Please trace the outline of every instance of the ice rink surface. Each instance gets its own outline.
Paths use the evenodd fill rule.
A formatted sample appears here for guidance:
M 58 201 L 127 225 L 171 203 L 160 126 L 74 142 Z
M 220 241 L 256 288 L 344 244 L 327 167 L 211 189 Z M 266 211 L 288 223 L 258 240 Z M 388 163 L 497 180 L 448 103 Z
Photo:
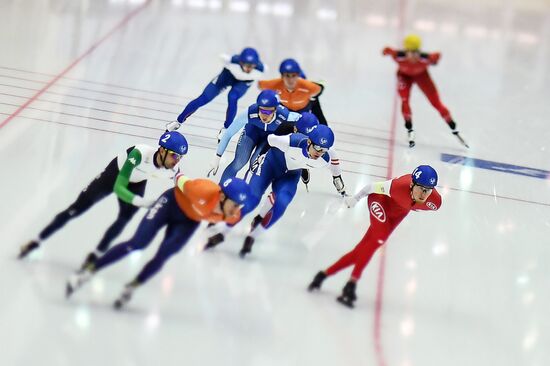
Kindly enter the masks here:
M 550 2 L 546 0 L 291 1 L 203 0 L 142 1 L 138 0 L 4 0 L 0 2 L 0 164 L 1 300 L 0 305 L 0 365 L 208 365 L 545 366 L 550 364 L 550 234 L 550 211 L 548 142 L 550 138 Z M 242 261 L 237 255 L 253 215 L 247 216 L 222 246 L 211 252 L 201 252 L 207 235 L 200 229 L 183 250 L 166 264 L 161 273 L 136 293 L 127 310 L 116 313 L 110 305 L 123 286 L 155 252 L 159 238 L 145 250 L 100 273 L 68 302 L 63 296 L 64 284 L 116 215 L 116 200 L 112 195 L 69 224 L 26 261 L 15 259 L 20 246 L 35 237 L 56 213 L 66 208 L 115 155 L 140 142 L 155 145 L 166 124 L 223 68 L 219 53 L 236 54 L 245 46 L 255 46 L 268 67 L 267 77 L 277 77 L 279 61 L 290 56 L 298 59 L 310 79 L 326 83 L 320 102 L 335 133 L 347 190 L 355 193 L 367 182 L 410 173 L 417 164 L 430 164 L 438 170 L 443 203 L 439 212 L 411 212 L 369 264 L 359 285 L 357 307 L 351 311 L 334 301 L 350 274 L 347 270 L 326 281 L 321 292 L 310 294 L 305 289 L 313 276 L 353 247 L 369 226 L 366 202 L 352 210 L 344 209 L 327 170 L 313 171 L 309 194 L 302 185 L 283 219 L 258 241 L 251 256 Z M 418 146 L 409 150 L 395 93 L 395 63 L 380 53 L 384 45 L 398 47 L 404 34 L 417 31 L 423 38 L 425 51 L 440 51 L 443 57 L 430 73 L 471 149 L 462 147 L 416 87 L 411 100 Z M 204 177 L 215 151 L 217 132 L 224 121 L 226 98 L 225 93 L 191 117 L 181 129 L 191 143 L 181 167 L 190 177 Z M 460 164 L 461 156 L 493 162 L 494 170 Z M 154 179 L 145 194 L 153 198 L 173 183 Z M 241 111 L 254 101 L 258 90 L 254 85 L 238 103 Z M 143 215 L 141 211 L 120 237 L 129 238 Z M 234 151 L 234 140 L 222 162 L 227 165 Z M 459 156 L 445 163 L 442 154 Z

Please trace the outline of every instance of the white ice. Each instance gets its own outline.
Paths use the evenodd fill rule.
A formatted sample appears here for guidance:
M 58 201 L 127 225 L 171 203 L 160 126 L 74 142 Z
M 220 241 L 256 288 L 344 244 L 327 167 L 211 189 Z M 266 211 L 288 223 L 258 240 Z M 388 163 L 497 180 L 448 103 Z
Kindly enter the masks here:
M 462 1 L 195 0 L 152 1 L 134 0 L 3 0 L 0 4 L 0 122 L 8 118 L 50 82 L 54 83 L 0 129 L 0 231 L 3 239 L 0 249 L 0 365 L 218 365 L 543 366 L 550 365 L 550 266 L 550 200 L 548 180 L 442 163 L 441 152 L 548 170 L 550 71 L 550 3 L 544 0 Z M 155 252 L 160 236 L 145 250 L 103 271 L 68 302 L 63 296 L 64 283 L 116 215 L 116 199 L 111 196 L 63 228 L 26 262 L 15 259 L 20 246 L 36 235 L 117 154 L 136 143 L 154 144 L 164 127 L 221 69 L 219 53 L 236 53 L 246 46 L 255 46 L 269 67 L 268 77 L 277 77 L 278 64 L 285 57 L 296 57 L 311 79 L 324 81 L 326 88 L 320 102 L 336 134 L 347 188 L 352 194 L 369 181 L 405 174 L 421 163 L 431 164 L 439 171 L 443 205 L 438 212 L 411 213 L 367 267 L 359 285 L 357 307 L 351 311 L 335 301 L 349 275 L 349 269 L 326 281 L 321 292 L 310 294 L 305 288 L 314 275 L 353 247 L 368 227 L 368 209 L 364 203 L 352 210 L 342 208 L 328 171 L 313 171 L 309 194 L 302 185 L 284 218 L 258 241 L 251 256 L 242 261 L 237 255 L 252 214 L 214 252 L 201 252 L 206 237 L 202 230 L 148 283 L 137 291 L 127 310 L 115 312 L 110 305 L 123 286 Z M 442 61 L 430 71 L 445 102 L 472 148 L 464 150 L 416 87 L 411 102 L 418 145 L 409 150 L 395 93 L 395 63 L 380 54 L 384 45 L 396 46 L 407 31 L 421 34 L 426 50 L 442 51 Z M 192 145 L 182 167 L 190 177 L 205 177 L 225 113 L 226 94 L 199 110 L 181 129 Z M 54 79 L 133 10 L 145 7 L 58 79 Z M 153 197 L 171 185 L 168 181 L 152 181 L 146 195 Z M 255 85 L 239 103 L 240 111 L 253 101 L 257 92 Z M 119 238 L 129 238 L 141 217 L 141 211 Z M 227 164 L 234 150 L 234 141 L 222 163 Z M 395 118 L 395 140 L 390 129 Z

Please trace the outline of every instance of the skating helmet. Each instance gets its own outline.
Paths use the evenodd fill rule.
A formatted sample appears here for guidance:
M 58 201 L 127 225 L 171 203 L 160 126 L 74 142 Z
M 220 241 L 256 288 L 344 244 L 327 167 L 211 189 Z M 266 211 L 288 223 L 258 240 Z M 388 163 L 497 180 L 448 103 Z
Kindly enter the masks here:
M 296 128 L 298 132 L 303 134 L 308 135 L 319 125 L 319 121 L 315 115 L 309 112 L 305 112 L 301 114 L 303 115 L 302 116 L 296 123 Z
M 256 101 L 259 108 L 260 107 L 264 107 L 268 108 L 273 107 L 277 107 L 279 104 L 279 100 L 276 92 L 272 90 L 263 90 L 258 96 Z
M 159 145 L 164 148 L 174 152 L 180 155 L 185 155 L 188 150 L 188 143 L 185 137 L 180 133 L 176 131 L 172 131 L 170 132 L 166 132 L 160 137 L 159 141 Z
M 286 73 L 295 73 L 300 75 L 301 73 L 301 69 L 297 61 L 291 58 L 282 61 L 279 70 L 281 74 Z
M 320 124 L 310 132 L 308 136 L 312 143 L 322 148 L 328 149 L 333 146 L 335 137 L 333 132 L 328 126 Z
M 404 39 L 403 43 L 405 50 L 410 51 L 416 51 L 420 49 L 422 41 L 421 40 L 420 36 L 419 36 L 415 34 L 408 34 Z
M 221 188 L 226 197 L 240 205 L 244 205 L 251 195 L 250 189 L 248 184 L 241 178 L 234 177 L 226 179 L 223 183 L 220 183 Z
M 438 176 L 436 171 L 431 166 L 427 165 L 419 165 L 412 173 L 412 180 L 414 184 L 420 185 L 424 187 L 431 188 L 435 187 L 438 182 Z
M 243 49 L 239 56 L 239 62 L 249 64 L 259 65 L 259 55 L 257 51 L 253 48 L 248 47 L 244 49 Z

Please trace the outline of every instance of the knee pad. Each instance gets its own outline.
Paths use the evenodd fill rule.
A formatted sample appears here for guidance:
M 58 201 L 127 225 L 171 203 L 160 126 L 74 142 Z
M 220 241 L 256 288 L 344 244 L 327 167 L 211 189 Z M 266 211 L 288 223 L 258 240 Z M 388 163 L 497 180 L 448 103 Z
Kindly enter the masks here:
M 408 130 L 412 130 L 413 124 L 412 126 L 412 121 L 410 120 L 405 120 L 405 126 L 407 129 Z

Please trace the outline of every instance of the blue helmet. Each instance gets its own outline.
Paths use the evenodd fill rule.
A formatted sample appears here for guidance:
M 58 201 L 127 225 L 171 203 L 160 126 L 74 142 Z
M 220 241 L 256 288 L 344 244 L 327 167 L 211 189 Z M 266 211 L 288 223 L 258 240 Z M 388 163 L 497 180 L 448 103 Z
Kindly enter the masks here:
M 303 134 L 308 135 L 319 125 L 319 121 L 315 115 L 309 112 L 303 112 L 301 118 L 297 120 L 295 125 L 298 132 Z
M 257 51 L 253 48 L 248 47 L 244 49 L 243 49 L 239 56 L 239 62 L 243 63 L 250 64 L 258 65 L 260 60 L 259 59 L 259 55 Z
M 428 188 L 432 188 L 436 186 L 438 182 L 438 176 L 436 171 L 431 166 L 427 165 L 419 165 L 412 173 L 412 180 L 414 184 L 420 185 Z
M 188 143 L 185 137 L 177 131 L 173 131 L 169 132 L 167 131 L 160 137 L 159 141 L 159 145 L 164 148 L 174 152 L 178 154 L 183 155 L 187 153 L 188 149 Z
M 277 107 L 279 104 L 279 100 L 276 92 L 272 90 L 267 89 L 265 90 L 264 90 L 258 95 L 257 100 L 257 105 L 260 107 Z
M 281 74 L 286 73 L 294 73 L 301 74 L 301 69 L 297 61 L 293 59 L 289 58 L 282 61 L 279 70 Z
M 323 148 L 328 149 L 333 146 L 335 138 L 332 130 L 328 126 L 320 124 L 310 132 L 308 136 L 312 143 Z
M 249 185 L 241 178 L 234 177 L 226 179 L 223 183 L 220 183 L 221 189 L 227 198 L 235 202 L 240 205 L 245 204 L 247 200 L 251 197 L 251 193 Z

